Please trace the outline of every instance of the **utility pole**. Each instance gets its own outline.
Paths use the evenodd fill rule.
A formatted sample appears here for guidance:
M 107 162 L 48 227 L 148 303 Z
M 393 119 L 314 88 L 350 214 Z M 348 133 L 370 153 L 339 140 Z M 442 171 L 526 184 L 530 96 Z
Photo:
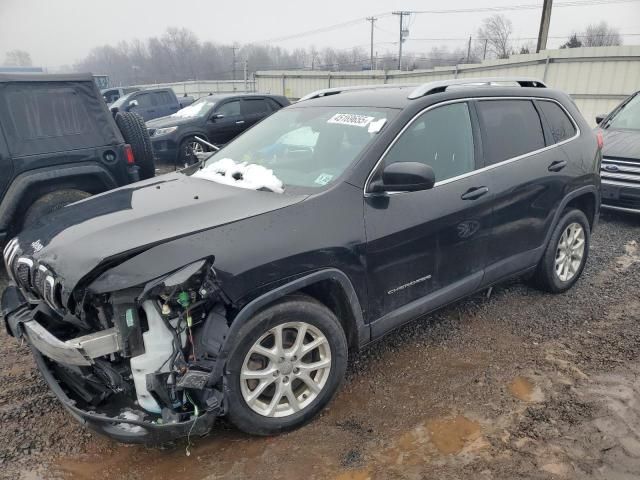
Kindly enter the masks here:
M 466 63 L 469 64 L 470 62 L 470 52 L 471 48 L 472 36 L 470 36 L 469 39 L 468 43 L 467 58 Z
M 546 47 L 549 30 L 553 0 L 544 0 L 539 32 L 536 53 L 546 49 Z
M 485 39 L 484 43 L 483 60 L 487 59 L 486 58 L 488 42 L 488 39 Z
M 398 70 L 401 70 L 402 48 L 403 42 L 406 35 L 408 35 L 408 31 L 404 30 L 403 25 L 403 18 L 410 15 L 412 13 L 409 11 L 395 11 L 391 13 L 394 15 L 398 15 L 400 19 L 399 27 L 399 43 L 398 66 Z
M 374 70 L 374 24 L 377 19 L 376 17 L 368 17 L 365 19 L 371 23 L 371 30 L 370 51 L 370 70 Z
M 234 46 L 231 47 L 232 51 L 232 79 L 236 81 L 236 50 L 240 47 Z
M 248 60 L 245 59 L 244 64 L 244 92 L 247 93 L 248 91 Z

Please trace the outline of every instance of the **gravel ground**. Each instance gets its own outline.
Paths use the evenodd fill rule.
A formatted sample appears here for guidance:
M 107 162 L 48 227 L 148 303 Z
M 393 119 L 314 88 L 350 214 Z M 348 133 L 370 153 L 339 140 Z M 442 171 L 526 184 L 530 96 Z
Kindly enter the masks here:
M 141 478 L 168 479 L 184 473 L 193 479 L 211 478 L 458 479 L 578 478 L 610 480 L 640 478 L 640 244 L 640 218 L 606 214 L 594 236 L 588 266 L 576 287 L 562 296 L 543 294 L 516 280 L 494 288 L 491 295 L 479 294 L 402 328 L 352 358 L 347 379 L 337 397 L 316 421 L 296 432 L 272 438 L 251 438 L 221 422 L 207 438 L 192 439 L 189 457 L 186 441 L 161 449 L 119 445 L 82 428 L 58 405 L 40 378 L 27 349 L 5 334 L 0 334 L 0 475 L 9 478 Z

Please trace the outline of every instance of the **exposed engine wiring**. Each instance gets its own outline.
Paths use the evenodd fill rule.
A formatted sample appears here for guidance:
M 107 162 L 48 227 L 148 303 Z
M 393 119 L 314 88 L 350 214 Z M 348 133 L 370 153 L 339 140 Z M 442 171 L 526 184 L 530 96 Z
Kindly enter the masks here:
M 189 430 L 187 437 L 187 443 L 185 451 L 186 452 L 186 456 L 190 456 L 191 452 L 190 453 L 190 448 L 192 445 L 190 439 L 191 434 L 199 416 L 199 409 L 195 402 L 194 403 L 188 393 L 185 393 L 186 396 L 190 403 L 193 405 L 194 409 L 194 414 L 195 418 Z

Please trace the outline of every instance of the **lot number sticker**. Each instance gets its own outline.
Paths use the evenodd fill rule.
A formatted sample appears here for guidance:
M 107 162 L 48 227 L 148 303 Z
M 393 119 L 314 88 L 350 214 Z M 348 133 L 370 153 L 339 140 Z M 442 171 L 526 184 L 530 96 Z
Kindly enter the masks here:
M 375 117 L 353 114 L 341 113 L 336 114 L 327 121 L 326 123 L 347 125 L 361 127 L 367 127 L 367 125 L 375 119 Z

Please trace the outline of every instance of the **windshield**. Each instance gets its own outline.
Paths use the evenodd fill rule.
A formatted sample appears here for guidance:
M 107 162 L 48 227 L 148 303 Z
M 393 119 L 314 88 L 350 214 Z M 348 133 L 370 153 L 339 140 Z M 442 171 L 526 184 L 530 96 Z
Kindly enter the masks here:
M 636 94 L 628 103 L 609 120 L 607 127 L 608 128 L 627 129 L 640 130 L 640 95 Z
M 204 116 L 208 114 L 211 110 L 214 107 L 215 103 L 205 98 L 202 98 L 191 104 L 183 108 L 177 112 L 171 115 L 171 117 L 186 118 L 191 118 Z
M 286 191 L 287 186 L 318 188 L 328 185 L 341 175 L 395 114 L 395 110 L 382 108 L 334 107 L 307 107 L 285 109 L 275 113 L 219 151 L 209 159 L 196 175 L 212 180 L 233 184 L 229 179 L 220 178 L 215 174 L 224 175 L 224 170 L 235 165 L 231 170 L 236 174 L 241 167 L 255 166 L 270 170 Z M 273 182 L 263 187 L 274 191 L 279 190 L 269 187 Z

